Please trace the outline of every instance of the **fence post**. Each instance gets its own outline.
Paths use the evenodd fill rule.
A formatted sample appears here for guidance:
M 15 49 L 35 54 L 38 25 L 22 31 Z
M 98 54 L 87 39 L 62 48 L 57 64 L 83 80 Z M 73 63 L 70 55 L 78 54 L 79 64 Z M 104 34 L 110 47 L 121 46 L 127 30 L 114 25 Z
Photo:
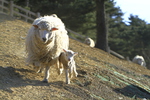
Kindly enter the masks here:
M 26 12 L 26 16 L 29 16 L 27 10 Z M 28 18 L 25 18 L 26 23 L 28 20 Z
M 110 55 L 110 47 L 108 45 L 107 50 L 107 51 Z
M 126 60 L 129 61 L 130 61 L 129 57 L 127 55 Z
M 10 16 L 14 17 L 13 16 L 13 1 L 10 1 L 10 6 L 9 4 L 10 8 Z
M 2 8 L 0 9 L 2 13 L 3 11 L 4 1 L 2 0 L 1 2 Z
M 37 18 L 40 17 L 40 13 L 38 12 L 37 14 Z

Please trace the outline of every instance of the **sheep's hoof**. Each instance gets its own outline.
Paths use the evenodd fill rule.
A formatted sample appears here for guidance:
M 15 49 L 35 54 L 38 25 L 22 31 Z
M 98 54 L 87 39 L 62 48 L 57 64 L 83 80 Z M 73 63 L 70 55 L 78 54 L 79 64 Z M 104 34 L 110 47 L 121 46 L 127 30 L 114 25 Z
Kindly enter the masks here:
M 60 68 L 59 72 L 60 76 L 63 72 L 63 68 Z
M 48 83 L 48 80 L 44 80 L 41 82 L 45 83 Z
M 78 74 L 76 74 L 75 77 L 78 77 Z
M 58 74 L 59 75 L 61 75 L 63 73 L 59 71 Z
M 70 82 L 66 82 L 66 84 L 70 84 Z

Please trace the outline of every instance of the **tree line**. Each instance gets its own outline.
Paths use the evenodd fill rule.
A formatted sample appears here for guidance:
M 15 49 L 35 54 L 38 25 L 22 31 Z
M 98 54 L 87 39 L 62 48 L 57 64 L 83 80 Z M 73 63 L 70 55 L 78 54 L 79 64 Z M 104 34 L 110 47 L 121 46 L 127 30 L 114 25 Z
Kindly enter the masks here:
M 67 27 L 79 33 L 87 36 L 90 37 L 95 40 L 97 44 L 96 43 L 96 47 L 101 48 L 99 47 L 105 46 L 97 43 L 97 41 L 101 42 L 116 52 L 117 52 L 126 57 L 129 57 L 131 61 L 133 57 L 138 54 L 144 56 L 145 59 L 148 66 L 150 65 L 149 60 L 150 62 L 150 56 L 149 58 L 150 52 L 150 24 L 148 23 L 144 20 L 140 19 L 137 15 L 132 15 L 132 13 L 129 17 L 129 22 L 124 22 L 122 16 L 125 14 L 121 11 L 120 7 L 115 6 L 116 2 L 113 1 L 115 0 L 13 0 L 15 4 L 25 8 L 34 12 L 40 12 L 42 16 L 43 15 L 49 15 L 54 13 L 58 15 L 63 21 Z

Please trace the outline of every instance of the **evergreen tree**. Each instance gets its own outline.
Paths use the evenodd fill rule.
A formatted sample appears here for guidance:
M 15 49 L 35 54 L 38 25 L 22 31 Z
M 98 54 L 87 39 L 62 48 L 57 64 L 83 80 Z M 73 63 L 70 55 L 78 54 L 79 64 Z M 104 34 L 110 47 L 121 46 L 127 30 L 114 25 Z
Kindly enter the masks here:
M 96 43 L 96 47 L 101 49 L 105 51 L 108 51 L 108 47 L 107 32 L 106 26 L 105 11 L 105 2 L 104 4 L 105 0 L 96 0 L 96 19 L 97 29 L 96 27 L 97 31 L 97 36 Z
M 132 52 L 131 50 L 132 54 L 130 56 L 132 57 L 136 55 L 137 54 L 144 56 L 146 56 L 148 52 L 147 53 L 147 48 L 148 50 L 150 46 L 149 42 L 150 43 L 149 37 L 150 39 L 149 31 L 150 33 L 150 28 L 145 21 L 139 18 L 138 16 L 130 15 L 130 19 L 129 17 L 130 22 L 128 23 L 130 23 L 129 28 L 130 26 L 130 35 L 131 33 L 132 37 L 130 37 L 130 42 L 132 45 Z
M 66 27 L 71 29 L 77 32 L 88 36 L 95 40 L 96 40 L 97 37 L 97 47 L 99 41 L 104 41 L 106 42 L 101 42 L 100 48 L 106 51 L 107 44 L 108 44 L 109 43 L 110 49 L 115 51 L 126 57 L 127 55 L 131 58 L 133 58 L 136 54 L 143 55 L 146 59 L 150 61 L 150 57 L 146 56 L 150 54 L 149 48 L 150 50 L 150 40 L 149 42 L 150 34 L 150 24 L 148 24 L 143 20 L 137 17 L 139 16 L 130 15 L 129 20 L 130 20 L 129 24 L 124 23 L 122 18 L 123 14 L 120 8 L 121 7 L 116 7 L 115 4 L 114 0 L 105 0 L 105 9 L 105 13 L 103 12 L 105 15 L 106 20 L 105 21 L 98 21 L 103 17 L 98 17 L 99 15 L 98 13 L 96 17 L 96 9 L 98 10 L 97 8 L 103 7 L 104 5 L 101 6 L 100 2 L 104 1 L 104 0 L 74 0 L 13 0 L 16 4 L 22 7 L 29 9 L 34 12 L 40 12 L 42 16 L 45 15 L 49 15 L 54 13 L 58 15 L 63 21 L 65 23 Z M 108 43 L 107 42 L 107 34 L 105 33 L 108 33 Z M 98 37 L 96 34 L 98 31 Z M 97 28 L 96 23 L 96 21 L 98 26 Z M 104 9 L 98 9 L 100 10 L 104 10 Z M 97 32 L 95 31 L 98 30 Z

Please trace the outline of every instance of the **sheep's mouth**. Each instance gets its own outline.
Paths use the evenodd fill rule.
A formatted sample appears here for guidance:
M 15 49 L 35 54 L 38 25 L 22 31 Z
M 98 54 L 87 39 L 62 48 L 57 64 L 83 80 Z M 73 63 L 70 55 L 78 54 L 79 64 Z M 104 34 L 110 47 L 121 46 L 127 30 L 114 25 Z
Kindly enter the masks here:
M 47 39 L 49 40 L 45 39 L 47 40 L 42 40 L 43 42 L 43 44 L 48 44 L 53 41 L 54 38 L 53 37 L 51 38 Z
M 49 41 L 47 39 L 42 39 L 43 44 L 45 44 Z
M 47 41 L 47 39 L 46 38 L 42 38 L 42 40 L 45 44 Z

